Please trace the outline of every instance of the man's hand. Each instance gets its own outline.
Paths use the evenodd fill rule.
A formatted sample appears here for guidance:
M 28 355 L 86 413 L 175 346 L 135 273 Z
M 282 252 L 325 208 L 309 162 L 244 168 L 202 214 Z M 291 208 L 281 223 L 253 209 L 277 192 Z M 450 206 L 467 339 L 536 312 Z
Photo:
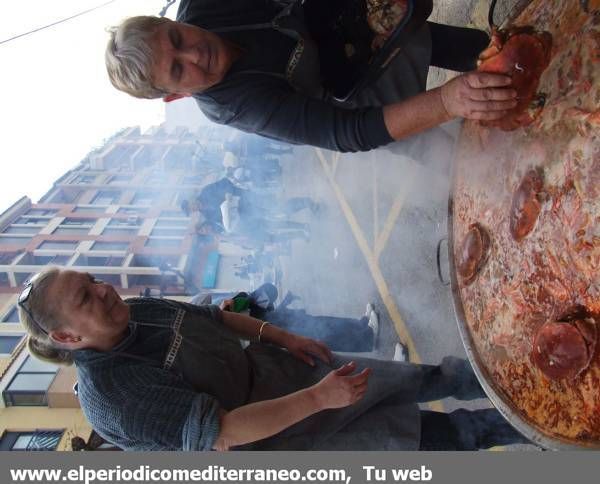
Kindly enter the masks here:
M 330 350 L 323 342 L 290 333 L 287 333 L 284 340 L 281 342 L 281 346 L 287 349 L 292 355 L 310 365 L 311 366 L 315 366 L 313 356 L 317 357 L 325 363 L 331 363 L 332 359 L 332 354 Z
M 350 405 L 356 402 L 362 398 L 366 392 L 371 369 L 367 368 L 363 370 L 358 374 L 352 375 L 356 368 L 355 362 L 351 362 L 331 372 L 318 383 L 311 388 L 313 395 L 317 402 L 317 406 L 322 409 L 342 408 Z
M 508 111 L 517 105 L 517 92 L 510 87 L 512 80 L 509 76 L 474 71 L 454 78 L 442 86 L 440 92 L 442 103 L 448 114 L 453 117 L 460 117 L 477 120 L 494 120 L 502 118 Z

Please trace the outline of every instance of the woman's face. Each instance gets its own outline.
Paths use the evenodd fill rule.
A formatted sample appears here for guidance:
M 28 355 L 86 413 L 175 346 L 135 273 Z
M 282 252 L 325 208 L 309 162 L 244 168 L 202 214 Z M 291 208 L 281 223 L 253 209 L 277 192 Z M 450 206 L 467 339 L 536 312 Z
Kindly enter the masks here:
M 151 70 L 153 86 L 171 94 L 190 95 L 204 90 L 220 82 L 228 71 L 235 58 L 235 50 L 217 35 L 192 25 L 171 21 L 160 24 L 150 41 L 154 63 Z
M 121 340 L 127 327 L 129 319 L 129 308 L 122 300 L 112 286 L 96 280 L 90 274 L 67 270 L 61 271 L 49 287 L 47 295 L 49 301 L 58 301 L 58 318 L 63 324 L 59 330 L 50 332 L 51 337 L 59 342 L 75 349 L 80 348 L 93 348 L 101 350 L 108 350 Z

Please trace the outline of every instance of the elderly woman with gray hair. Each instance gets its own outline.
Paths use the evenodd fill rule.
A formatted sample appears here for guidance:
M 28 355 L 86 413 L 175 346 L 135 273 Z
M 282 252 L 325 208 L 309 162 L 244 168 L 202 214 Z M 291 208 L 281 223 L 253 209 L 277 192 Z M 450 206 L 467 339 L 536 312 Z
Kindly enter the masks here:
M 329 14 L 324 11 L 333 2 L 317 0 L 279 2 L 275 0 L 181 0 L 176 21 L 153 17 L 132 17 L 113 30 L 104 56 L 109 77 L 116 88 L 139 98 L 163 98 L 166 102 L 191 95 L 205 115 L 215 122 L 272 138 L 299 144 L 307 144 L 339 151 L 366 151 L 398 140 L 402 140 L 458 117 L 482 120 L 497 120 L 516 104 L 516 91 L 510 87 L 511 79 L 502 75 L 473 72 L 458 76 L 440 87 L 425 92 L 429 64 L 465 72 L 475 68 L 478 53 L 486 47 L 489 40 L 485 32 L 424 22 L 402 46 L 398 54 L 376 82 L 361 90 L 351 102 L 339 102 L 333 98 L 331 86 L 340 69 L 333 68 L 344 54 L 329 52 L 327 34 L 318 20 Z
M 285 331 L 249 316 L 222 311 L 217 306 L 198 306 L 164 299 L 136 298 L 123 301 L 113 287 L 88 274 L 51 267 L 29 280 L 19 298 L 20 319 L 29 333 L 28 347 L 32 354 L 44 360 L 77 366 L 81 407 L 93 427 L 104 439 L 127 450 L 374 450 L 469 449 L 524 441 L 495 410 L 457 411 L 450 414 L 420 411 L 416 403 L 451 396 L 465 400 L 484 396 L 466 361 L 448 357 L 438 366 L 359 359 L 351 361 L 332 354 L 324 344 Z M 256 341 L 245 348 L 240 343 L 240 337 Z

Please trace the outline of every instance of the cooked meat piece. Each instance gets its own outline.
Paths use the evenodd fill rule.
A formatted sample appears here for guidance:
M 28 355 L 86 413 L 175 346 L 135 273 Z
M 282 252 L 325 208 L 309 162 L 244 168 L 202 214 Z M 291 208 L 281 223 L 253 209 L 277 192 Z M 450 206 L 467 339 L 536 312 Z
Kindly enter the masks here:
M 541 205 L 538 199 L 538 194 L 543 190 L 543 182 L 541 177 L 535 169 L 528 171 L 518 187 L 513 197 L 510 218 L 510 230 L 513 237 L 516 241 L 520 241 L 532 231 L 535 225 L 541 209 Z
M 552 380 L 573 379 L 583 371 L 589 364 L 590 356 L 586 340 L 575 324 L 564 322 L 549 322 L 541 326 L 534 337 L 532 359 L 537 368 Z
M 472 283 L 476 276 L 486 263 L 490 246 L 490 239 L 486 230 L 478 223 L 471 224 L 462 244 L 460 254 L 460 259 L 458 262 L 458 272 L 463 279 L 465 285 Z

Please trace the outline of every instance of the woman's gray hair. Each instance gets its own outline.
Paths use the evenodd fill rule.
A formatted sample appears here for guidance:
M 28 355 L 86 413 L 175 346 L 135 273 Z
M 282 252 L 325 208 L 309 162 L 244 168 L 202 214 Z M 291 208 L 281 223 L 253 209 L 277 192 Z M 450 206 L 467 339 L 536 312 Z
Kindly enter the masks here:
M 47 299 L 47 291 L 60 272 L 58 267 L 49 267 L 37 274 L 27 300 L 23 303 L 28 309 L 19 306 L 19 316 L 21 323 L 28 332 L 28 339 L 27 344 L 30 353 L 40 360 L 56 364 L 70 365 L 74 362 L 70 350 L 58 347 L 50 338 L 47 333 L 60 327 L 61 325 L 57 318 L 57 305 Z
M 167 93 L 152 84 L 151 69 L 154 61 L 149 41 L 158 26 L 171 21 L 167 18 L 148 16 L 136 16 L 125 19 L 120 25 L 108 29 L 110 36 L 105 53 L 105 62 L 109 78 L 114 87 L 135 97 L 150 99 L 163 97 Z

